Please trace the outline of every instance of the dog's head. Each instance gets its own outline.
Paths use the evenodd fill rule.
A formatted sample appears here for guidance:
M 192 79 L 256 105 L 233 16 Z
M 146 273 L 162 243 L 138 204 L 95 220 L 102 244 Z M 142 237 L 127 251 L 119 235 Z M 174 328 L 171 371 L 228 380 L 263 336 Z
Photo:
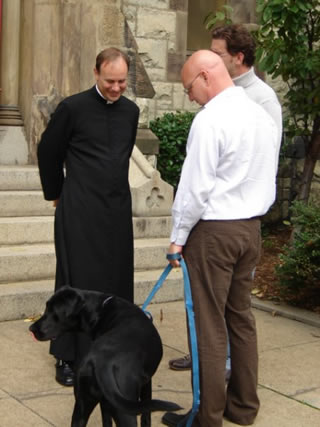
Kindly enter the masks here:
M 41 318 L 31 325 L 29 329 L 35 338 L 40 341 L 45 341 L 54 339 L 66 332 L 76 330 L 79 328 L 81 310 L 82 311 L 85 304 L 83 296 L 76 289 L 66 286 L 56 292 L 47 302 L 45 311 Z

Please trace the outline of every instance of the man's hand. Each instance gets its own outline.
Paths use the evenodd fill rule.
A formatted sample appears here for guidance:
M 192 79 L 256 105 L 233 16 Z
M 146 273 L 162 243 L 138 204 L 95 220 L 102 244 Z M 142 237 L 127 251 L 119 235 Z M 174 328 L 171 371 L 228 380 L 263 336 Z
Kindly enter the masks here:
M 183 246 L 177 245 L 175 243 L 171 243 L 168 250 L 168 254 L 173 254 L 178 253 L 182 254 L 183 248 Z M 177 260 L 169 260 L 169 261 L 173 268 L 174 267 L 180 267 L 180 262 Z
M 53 207 L 57 207 L 59 200 L 60 199 L 57 199 L 53 201 Z

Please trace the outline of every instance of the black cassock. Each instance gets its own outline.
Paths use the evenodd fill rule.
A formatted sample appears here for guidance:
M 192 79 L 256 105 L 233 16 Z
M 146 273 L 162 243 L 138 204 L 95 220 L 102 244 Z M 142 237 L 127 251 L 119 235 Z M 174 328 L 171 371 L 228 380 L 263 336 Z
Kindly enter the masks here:
M 94 87 L 88 90 L 65 99 L 58 106 L 41 138 L 38 148 L 38 160 L 40 176 L 44 194 L 46 200 L 59 199 L 55 214 L 55 245 L 57 262 L 56 277 L 56 289 L 66 284 L 82 289 L 95 290 L 115 294 L 133 302 L 133 239 L 131 197 L 128 179 L 129 161 L 135 141 L 139 114 L 139 110 L 135 103 L 122 96 L 115 103 L 107 104 Z M 66 336 L 51 344 L 51 353 L 64 360 L 74 360 L 74 346 L 70 345 L 71 337 Z M 65 177 L 63 170 L 65 164 Z

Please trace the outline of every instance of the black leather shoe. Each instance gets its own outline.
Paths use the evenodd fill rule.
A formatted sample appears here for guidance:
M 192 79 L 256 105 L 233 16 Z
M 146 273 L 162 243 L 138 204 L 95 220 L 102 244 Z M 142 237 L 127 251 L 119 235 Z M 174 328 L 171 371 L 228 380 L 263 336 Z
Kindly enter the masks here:
M 56 381 L 60 384 L 64 386 L 73 386 L 74 384 L 74 372 L 70 363 L 70 362 L 65 361 L 58 359 L 57 360 L 55 367 L 56 365 Z
M 182 424 L 181 425 L 181 426 L 185 426 L 188 418 L 191 412 L 190 410 L 188 413 L 184 414 L 177 414 L 170 412 L 166 412 L 163 416 L 161 421 L 163 422 L 161 423 L 170 427 L 174 427 L 178 426 L 178 424 L 184 421 L 186 422 Z
M 169 360 L 169 368 L 175 370 L 182 371 L 189 370 L 192 368 L 192 364 L 191 357 L 190 355 L 183 356 L 185 357 Z

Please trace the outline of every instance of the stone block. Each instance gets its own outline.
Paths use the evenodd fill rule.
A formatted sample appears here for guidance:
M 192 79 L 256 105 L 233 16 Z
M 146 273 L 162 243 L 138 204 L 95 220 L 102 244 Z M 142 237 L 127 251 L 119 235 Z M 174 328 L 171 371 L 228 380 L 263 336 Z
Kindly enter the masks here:
M 2 165 L 18 165 L 16 164 L 24 165 L 28 163 L 28 146 L 24 132 L 23 127 L 19 126 L 1 126 L 0 131 L 0 160 Z
M 177 11 L 183 11 L 187 12 L 188 8 L 188 0 L 170 0 L 170 1 L 169 5 L 170 9 Z
M 158 82 L 154 84 L 154 87 L 156 92 L 155 99 L 157 103 L 157 108 L 163 109 L 169 107 L 171 110 L 172 106 L 172 99 L 173 91 L 172 84 L 166 83 L 162 83 Z
M 137 10 L 137 6 L 133 6 L 127 5 L 123 7 L 123 12 L 127 22 L 133 34 L 137 33 L 136 32 L 136 26 Z
M 155 101 L 153 100 L 148 100 L 144 98 L 138 98 L 137 97 L 136 102 L 140 109 L 139 124 L 139 128 L 147 128 L 149 124 L 150 118 L 154 115 L 155 107 Z
M 185 61 L 185 55 L 180 53 L 170 52 L 168 52 L 167 77 L 168 81 L 175 82 L 180 81 L 180 76 L 182 67 Z
M 132 205 L 133 215 L 137 217 L 163 216 L 170 215 L 173 199 L 173 188 L 171 186 L 161 179 L 160 173 L 154 169 L 151 166 L 137 147 L 134 148 L 130 161 L 129 178 L 132 197 Z
M 169 0 L 129 0 L 128 3 L 131 4 L 138 4 L 140 8 L 144 7 L 145 8 L 164 9 L 168 9 L 169 5 Z
M 193 102 L 190 101 L 188 95 L 184 95 L 184 110 L 188 111 L 192 111 L 196 112 L 199 111 L 200 107 L 197 103 L 193 101 Z
M 176 19 L 177 30 L 176 33 L 176 48 L 177 52 L 179 52 L 185 55 L 186 55 L 187 44 L 187 40 L 188 18 L 188 14 L 184 12 L 177 12 Z
M 159 153 L 159 139 L 154 135 L 150 129 L 138 129 L 138 131 L 136 141 L 136 145 L 139 149 L 144 155 L 157 154 Z
M 160 68 L 165 69 L 167 61 L 166 60 L 166 56 L 167 42 L 164 40 L 160 40 L 141 38 L 136 38 L 136 43 L 137 41 L 138 47 L 139 55 L 146 69 Z
M 176 27 L 176 15 L 174 12 L 158 10 L 156 14 L 154 9 L 141 9 L 137 17 L 137 36 L 139 37 L 152 38 L 158 40 L 168 40 L 175 41 Z
M 173 108 L 177 110 L 183 110 L 184 99 L 185 95 L 183 91 L 183 87 L 181 83 L 177 83 L 173 85 Z
M 148 68 L 148 74 L 152 82 L 166 82 L 167 70 L 166 68 L 161 69 L 155 68 Z

